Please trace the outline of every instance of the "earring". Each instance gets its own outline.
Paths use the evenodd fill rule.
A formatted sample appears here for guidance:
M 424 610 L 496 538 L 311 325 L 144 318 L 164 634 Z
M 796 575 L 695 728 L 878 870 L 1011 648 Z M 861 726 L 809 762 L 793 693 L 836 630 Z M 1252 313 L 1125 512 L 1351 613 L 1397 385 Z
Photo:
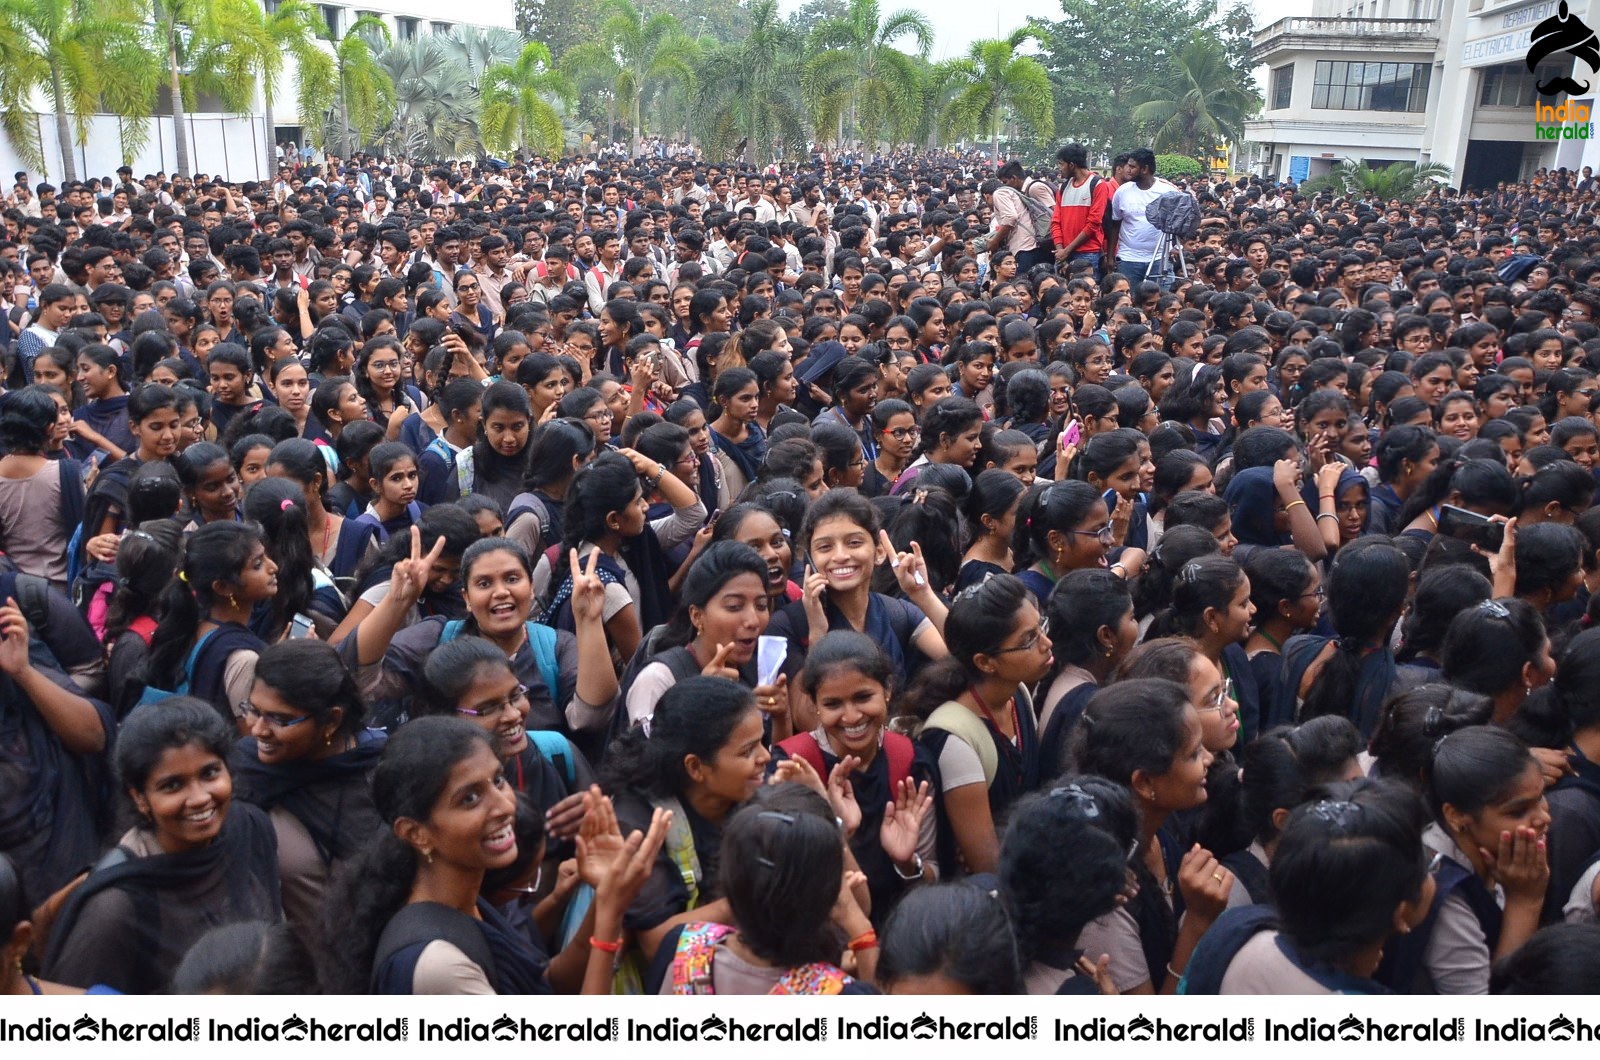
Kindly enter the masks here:
M 424 850 L 423 853 L 427 863 L 431 866 L 433 862 L 433 859 L 431 851 Z
M 231 609 L 237 610 L 239 606 L 236 596 L 234 594 L 230 594 L 229 600 Z

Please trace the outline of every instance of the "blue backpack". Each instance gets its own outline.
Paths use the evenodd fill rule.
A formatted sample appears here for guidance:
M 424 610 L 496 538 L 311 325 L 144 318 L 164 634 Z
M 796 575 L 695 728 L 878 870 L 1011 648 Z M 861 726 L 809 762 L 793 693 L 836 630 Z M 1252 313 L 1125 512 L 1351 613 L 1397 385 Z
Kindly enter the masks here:
M 560 678 L 560 671 L 556 651 L 558 640 L 557 631 L 547 626 L 530 621 L 525 624 L 527 638 L 542 679 L 554 702 L 559 706 L 563 700 Z M 576 773 L 567 738 L 558 732 L 529 729 L 527 734 L 544 756 L 554 764 L 563 775 L 569 787 L 576 783 Z M 449 643 L 461 635 L 466 620 L 456 619 L 446 623 L 440 638 L 439 644 Z

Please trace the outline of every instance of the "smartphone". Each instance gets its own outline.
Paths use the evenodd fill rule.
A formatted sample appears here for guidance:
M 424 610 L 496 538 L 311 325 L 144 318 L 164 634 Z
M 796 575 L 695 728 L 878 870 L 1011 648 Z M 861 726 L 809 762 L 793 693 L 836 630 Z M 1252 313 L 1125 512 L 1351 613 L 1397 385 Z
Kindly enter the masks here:
M 714 510 L 713 510 L 707 520 L 706 526 L 715 526 L 723 511 L 719 508 Z
M 288 634 L 289 639 L 306 639 L 314 636 L 314 622 L 310 617 L 302 613 L 297 613 L 292 618 Z
M 1476 545 L 1487 551 L 1496 552 L 1501 546 L 1504 534 L 1504 524 L 1468 510 L 1450 505 L 1441 505 L 1437 525 L 1440 534 Z
M 1064 430 L 1061 436 L 1061 446 L 1064 448 L 1070 445 L 1077 445 L 1081 437 L 1081 423 L 1074 421 Z

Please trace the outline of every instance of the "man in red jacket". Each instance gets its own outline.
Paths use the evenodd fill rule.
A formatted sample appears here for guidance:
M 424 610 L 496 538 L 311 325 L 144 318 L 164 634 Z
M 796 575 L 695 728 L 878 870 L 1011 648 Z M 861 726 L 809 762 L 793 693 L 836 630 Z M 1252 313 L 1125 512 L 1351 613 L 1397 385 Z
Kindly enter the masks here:
M 1099 275 L 1102 257 L 1106 250 L 1104 223 L 1115 186 L 1088 168 L 1087 148 L 1079 144 L 1067 144 L 1056 153 L 1061 181 L 1052 216 L 1052 226 L 1057 264 L 1069 273 L 1072 263 L 1084 261 L 1091 263 L 1095 275 Z

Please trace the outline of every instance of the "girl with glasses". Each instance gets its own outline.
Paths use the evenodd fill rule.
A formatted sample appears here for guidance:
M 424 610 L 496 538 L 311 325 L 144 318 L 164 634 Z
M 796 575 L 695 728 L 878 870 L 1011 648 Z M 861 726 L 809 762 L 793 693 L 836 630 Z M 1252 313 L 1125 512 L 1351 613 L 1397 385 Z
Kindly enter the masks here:
M 1216 709 L 1221 709 L 1228 733 L 1217 738 L 1225 743 L 1214 751 L 1230 747 L 1242 736 L 1247 739 L 1260 731 L 1260 705 L 1256 684 L 1242 645 L 1250 631 L 1255 609 L 1250 598 L 1250 582 L 1236 561 L 1219 554 L 1191 560 L 1178 571 L 1174 579 L 1171 605 L 1154 619 L 1147 637 L 1154 639 L 1175 635 L 1192 638 L 1217 675 L 1215 684 L 1229 693 L 1215 698 Z M 1232 700 L 1237 696 L 1237 720 L 1230 717 L 1235 711 L 1226 710 L 1224 700 Z M 1196 701 L 1197 708 L 1203 709 L 1213 704 Z
M 254 683 L 243 712 L 248 732 L 231 757 L 238 798 L 267 812 L 277 836 L 278 863 L 285 915 L 304 944 L 314 946 L 319 940 L 325 895 L 331 875 L 356 854 L 380 824 L 369 792 L 369 778 L 388 737 L 379 730 L 365 729 L 366 706 L 353 677 L 330 646 L 316 639 L 284 640 L 265 649 L 257 659 Z
M 957 595 L 944 624 L 950 656 L 918 672 L 905 695 L 903 709 L 923 722 L 920 742 L 939 763 L 940 786 L 935 796 L 940 812 L 939 864 L 978 873 L 995 871 L 1000 860 L 996 823 L 1016 800 L 1038 783 L 1041 770 L 1035 708 L 1028 689 L 1048 675 L 1053 659 L 1047 623 L 1028 588 L 1013 575 L 998 575 Z

